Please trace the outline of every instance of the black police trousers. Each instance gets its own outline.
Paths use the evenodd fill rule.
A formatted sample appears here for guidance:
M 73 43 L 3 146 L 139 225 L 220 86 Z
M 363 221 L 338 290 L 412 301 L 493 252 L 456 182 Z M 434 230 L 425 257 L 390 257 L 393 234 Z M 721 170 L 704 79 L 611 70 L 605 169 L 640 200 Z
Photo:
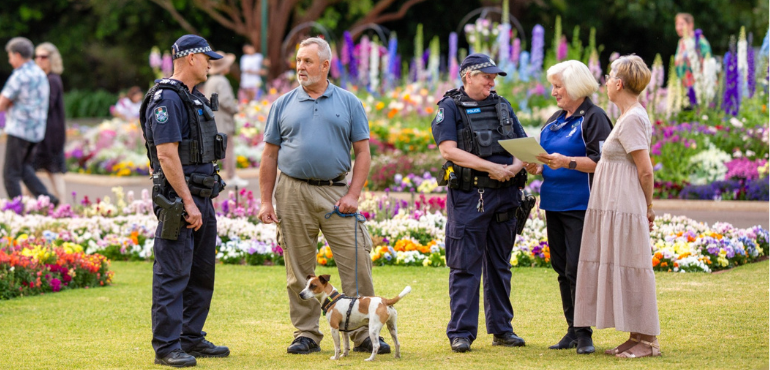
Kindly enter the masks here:
M 196 231 L 185 226 L 181 229 L 178 239 L 174 241 L 159 238 L 163 223 L 158 224 L 154 246 L 152 318 L 152 344 L 157 357 L 164 357 L 175 349 L 189 350 L 205 338 L 205 334 L 202 330 L 208 314 L 213 293 L 215 273 L 217 226 L 214 208 L 210 199 L 193 196 L 194 202 L 201 212 L 203 225 Z
M 515 187 L 496 189 L 485 189 L 483 194 L 484 204 L 484 212 L 478 212 L 477 207 L 479 199 L 478 189 L 474 188 L 467 192 L 457 189 L 449 189 L 447 197 L 446 254 L 446 264 L 450 267 L 449 288 L 451 317 L 447 327 L 447 335 L 450 341 L 454 338 L 468 338 L 472 343 L 477 336 L 479 309 L 479 293 L 481 280 L 483 275 L 485 317 L 488 334 L 504 334 L 513 331 L 511 322 L 514 315 L 510 300 L 511 280 L 512 275 L 510 262 L 512 249 L 515 239 L 516 218 L 501 222 L 496 221 L 495 214 L 511 210 L 519 206 L 519 190 Z

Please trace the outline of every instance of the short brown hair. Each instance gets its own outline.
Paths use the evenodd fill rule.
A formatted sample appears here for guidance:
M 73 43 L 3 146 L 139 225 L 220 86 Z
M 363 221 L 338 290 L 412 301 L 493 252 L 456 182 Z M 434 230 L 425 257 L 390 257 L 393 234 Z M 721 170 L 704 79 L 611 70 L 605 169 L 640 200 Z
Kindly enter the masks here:
M 689 13 L 679 13 L 675 16 L 675 20 L 677 18 L 682 18 L 686 22 L 691 25 L 694 25 L 694 17 Z
M 651 73 L 645 62 L 637 55 L 632 54 L 630 55 L 622 56 L 613 62 L 611 66 L 617 78 L 623 81 L 624 87 L 634 94 L 639 95 L 646 87 L 650 81 L 651 77 Z

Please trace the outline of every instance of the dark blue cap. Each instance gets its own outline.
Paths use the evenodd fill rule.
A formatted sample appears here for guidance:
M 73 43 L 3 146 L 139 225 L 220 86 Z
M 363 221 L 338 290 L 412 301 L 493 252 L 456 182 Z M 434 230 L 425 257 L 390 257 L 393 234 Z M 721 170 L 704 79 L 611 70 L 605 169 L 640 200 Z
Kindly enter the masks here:
M 496 66 L 495 62 L 487 55 L 480 53 L 474 53 L 467 56 L 463 61 L 460 68 L 460 75 L 463 76 L 469 71 L 478 70 L 485 73 L 494 73 L 505 77 L 508 74 Z
M 172 46 L 172 55 L 174 60 L 190 54 L 203 53 L 215 60 L 223 58 L 222 56 L 212 51 L 212 49 L 204 38 L 196 35 L 188 35 L 181 36 Z

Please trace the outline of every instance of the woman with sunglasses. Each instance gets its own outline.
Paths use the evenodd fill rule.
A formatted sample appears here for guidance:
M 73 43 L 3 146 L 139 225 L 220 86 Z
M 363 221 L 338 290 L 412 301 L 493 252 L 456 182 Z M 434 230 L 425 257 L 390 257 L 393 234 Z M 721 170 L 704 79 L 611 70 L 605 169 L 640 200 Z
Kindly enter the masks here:
M 651 72 L 641 58 L 635 55 L 620 57 L 611 64 L 612 69 L 606 80 L 607 95 L 622 113 L 603 147 L 602 160 L 596 168 L 596 175 L 586 214 L 578 271 L 575 318 L 575 325 L 594 326 L 598 329 L 609 328 L 631 333 L 628 340 L 604 353 L 623 358 L 635 358 L 661 355 L 657 337 L 660 333 L 655 281 L 650 252 L 650 234 L 655 216 L 652 206 L 654 176 L 649 154 L 652 128 L 646 111 L 639 101 L 639 95 L 647 86 L 651 78 Z
M 65 199 L 65 184 L 63 175 L 66 171 L 64 148 L 66 140 L 66 130 L 62 80 L 60 75 L 63 71 L 63 65 L 61 55 L 56 47 L 48 41 L 37 46 L 35 50 L 35 63 L 47 74 L 50 90 L 45 137 L 35 148 L 35 155 L 33 163 L 35 170 L 47 172 L 52 183 L 54 195 L 60 199 Z
M 546 165 L 528 163 L 525 167 L 530 174 L 542 174 L 544 180 L 541 187 L 540 208 L 546 211 L 547 233 L 552 265 L 557 273 L 564 315 L 568 326 L 567 332 L 559 342 L 548 348 L 553 349 L 567 349 L 576 348 L 577 354 L 589 354 L 595 351 L 591 337 L 591 327 L 575 327 L 573 319 L 575 308 L 575 291 L 584 219 L 594 170 L 600 158 L 602 145 L 612 129 L 610 121 L 603 109 L 593 104 L 588 96 L 597 91 L 599 85 L 585 64 L 574 60 L 557 63 L 547 70 L 547 79 L 553 85 L 551 95 L 556 98 L 556 104 L 560 109 L 549 118 L 540 133 L 540 144 L 549 154 L 538 155 L 538 160 Z

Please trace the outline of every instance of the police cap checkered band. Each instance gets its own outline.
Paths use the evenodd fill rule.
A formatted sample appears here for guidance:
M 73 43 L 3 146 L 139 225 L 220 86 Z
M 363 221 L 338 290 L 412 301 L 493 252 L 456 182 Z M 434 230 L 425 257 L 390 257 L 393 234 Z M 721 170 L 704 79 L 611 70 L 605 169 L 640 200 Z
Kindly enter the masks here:
M 182 51 L 176 52 L 173 57 L 173 59 L 177 59 L 185 56 L 191 54 L 199 53 L 203 53 L 212 51 L 211 46 L 206 46 L 208 47 L 198 48 L 194 48 Z
M 468 66 L 460 72 L 460 75 L 463 76 L 469 71 L 479 70 L 487 67 L 494 66 L 496 65 L 487 61 L 486 63 L 482 63 Z

